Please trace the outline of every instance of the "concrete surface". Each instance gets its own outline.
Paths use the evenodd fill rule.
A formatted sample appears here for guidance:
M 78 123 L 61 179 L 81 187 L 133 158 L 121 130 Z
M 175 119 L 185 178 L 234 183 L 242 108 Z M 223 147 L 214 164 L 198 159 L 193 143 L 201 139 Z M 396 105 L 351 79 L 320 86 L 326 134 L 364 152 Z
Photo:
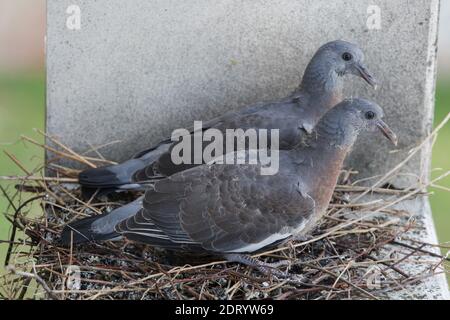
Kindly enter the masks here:
M 193 120 L 206 120 L 232 109 L 237 109 L 251 103 L 283 97 L 297 87 L 306 63 L 321 44 L 331 40 L 342 39 L 359 43 L 366 53 L 367 65 L 381 82 L 381 88 L 375 92 L 358 79 L 350 78 L 346 86 L 347 95 L 366 97 L 378 102 L 385 109 L 386 120 L 399 135 L 399 146 L 395 151 L 381 135 L 361 137 L 347 165 L 361 172 L 361 177 L 381 174 L 393 167 L 430 132 L 433 118 L 437 30 L 439 0 L 383 0 L 339 1 L 296 0 L 217 1 L 199 0 L 180 1 L 170 0 L 48 0 L 47 61 L 48 78 L 47 131 L 78 151 L 86 150 L 91 145 L 101 145 L 114 140 L 123 142 L 100 150 L 105 157 L 119 161 L 169 135 L 173 129 L 192 125 Z M 418 177 L 427 181 L 430 162 L 429 147 L 410 161 L 402 172 L 408 174 L 390 181 L 397 186 L 405 186 Z M 67 29 L 68 5 L 78 5 L 81 13 L 80 30 Z M 377 5 L 380 9 L 380 29 L 368 29 L 369 5 Z M 432 224 L 428 233 L 436 241 Z

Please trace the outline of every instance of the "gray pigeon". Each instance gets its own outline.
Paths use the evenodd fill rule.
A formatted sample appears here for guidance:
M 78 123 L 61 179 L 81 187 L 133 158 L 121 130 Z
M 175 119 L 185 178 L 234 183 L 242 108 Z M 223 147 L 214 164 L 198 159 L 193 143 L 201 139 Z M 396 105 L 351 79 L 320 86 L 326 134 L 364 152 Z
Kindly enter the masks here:
M 312 130 L 320 118 L 332 107 L 343 99 L 343 79 L 346 74 L 351 74 L 361 77 L 371 85 L 376 87 L 376 81 L 367 70 L 363 64 L 364 56 L 362 51 L 357 45 L 339 40 L 327 43 L 318 49 L 305 70 L 301 84 L 297 90 L 287 97 L 278 101 L 272 102 L 259 103 L 234 112 L 227 113 L 204 124 L 203 129 L 214 128 L 223 132 L 227 129 L 280 129 L 279 148 L 283 150 L 290 150 L 300 141 L 303 134 Z M 82 185 L 85 197 L 90 197 L 98 190 L 101 195 L 116 190 L 139 189 L 143 187 L 142 182 L 168 176 L 195 166 L 187 164 L 173 164 L 171 157 L 171 149 L 175 143 L 167 139 L 156 146 L 137 154 L 134 158 L 117 165 L 85 170 L 79 174 L 79 183 Z
M 148 189 L 143 197 L 130 204 L 105 215 L 90 218 L 71 224 L 62 232 L 62 242 L 66 244 L 111 239 L 121 237 L 172 250 L 204 252 L 223 255 L 230 260 L 252 265 L 265 272 L 270 266 L 244 255 L 272 247 L 291 238 L 304 236 L 325 212 L 332 196 L 344 159 L 351 149 L 360 131 L 374 131 L 378 129 L 396 145 L 397 137 L 382 120 L 383 111 L 377 104 L 363 99 L 348 99 L 340 103 L 325 114 L 311 134 L 305 136 L 301 143 L 291 150 L 282 150 L 279 154 L 280 171 L 274 175 L 260 175 L 261 164 L 250 165 L 205 164 L 174 174 L 167 178 L 155 182 L 152 188 Z M 235 152 L 249 154 L 252 150 Z

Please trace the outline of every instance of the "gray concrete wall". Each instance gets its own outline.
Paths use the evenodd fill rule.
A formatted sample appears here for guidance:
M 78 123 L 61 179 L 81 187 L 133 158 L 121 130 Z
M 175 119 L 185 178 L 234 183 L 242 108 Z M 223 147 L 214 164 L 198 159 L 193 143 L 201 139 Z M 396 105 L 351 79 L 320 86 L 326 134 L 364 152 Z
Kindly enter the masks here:
M 358 79 L 349 79 L 346 88 L 349 95 L 372 98 L 385 108 L 387 121 L 401 137 L 397 152 L 392 153 L 392 147 L 381 137 L 362 137 L 351 158 L 350 165 L 365 175 L 379 174 L 395 164 L 430 131 L 433 109 L 429 95 L 434 85 L 434 47 L 436 36 L 434 30 L 437 1 L 408 0 L 390 1 L 337 1 L 279 0 L 275 1 L 199 0 L 180 1 L 170 0 L 49 0 L 47 49 L 48 93 L 47 125 L 49 133 L 59 135 L 61 140 L 79 151 L 85 150 L 89 144 L 100 145 L 114 139 L 123 142 L 102 150 L 106 157 L 119 161 L 169 135 L 174 128 L 191 126 L 193 120 L 209 119 L 231 109 L 236 109 L 261 100 L 274 99 L 286 95 L 298 85 L 306 63 L 317 48 L 327 40 L 342 39 L 357 42 L 366 52 L 367 64 L 382 83 L 378 91 L 374 91 Z M 67 29 L 67 7 L 73 4 L 79 5 L 81 12 L 81 30 Z M 380 9 L 381 29 L 369 29 L 367 25 L 369 19 L 368 8 L 375 3 Z M 421 165 L 419 155 L 406 171 L 417 172 Z
M 362 176 L 381 174 L 393 167 L 430 132 L 433 116 L 437 27 L 439 1 L 407 0 L 336 0 L 257 0 L 253 1 L 231 0 L 126 0 L 48 0 L 47 64 L 48 76 L 47 131 L 78 151 L 86 150 L 91 145 L 101 145 L 113 140 L 123 141 L 100 151 L 108 158 L 120 161 L 168 136 L 174 128 L 190 126 L 194 120 L 206 120 L 230 110 L 240 108 L 254 102 L 282 97 L 297 87 L 306 64 L 316 49 L 327 41 L 341 39 L 356 42 L 364 49 L 368 66 L 381 82 L 380 90 L 374 91 L 358 79 L 349 79 L 346 88 L 347 95 L 371 98 L 384 107 L 387 121 L 400 137 L 399 146 L 395 149 L 382 137 L 362 136 L 348 162 L 348 166 L 360 171 Z M 430 155 L 428 147 L 405 167 L 403 172 L 427 179 Z M 68 5 L 78 5 L 81 11 L 80 30 L 72 23 L 67 27 Z M 412 175 L 391 181 L 399 186 L 406 186 Z M 431 225 L 431 240 L 436 241 Z

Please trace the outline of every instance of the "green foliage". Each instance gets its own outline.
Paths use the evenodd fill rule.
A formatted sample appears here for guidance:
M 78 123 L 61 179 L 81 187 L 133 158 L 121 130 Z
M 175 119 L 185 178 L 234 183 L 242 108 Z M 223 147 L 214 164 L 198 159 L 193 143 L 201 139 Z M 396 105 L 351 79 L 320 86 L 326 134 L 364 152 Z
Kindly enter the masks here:
M 450 193 L 440 189 L 434 188 L 429 189 L 435 193 L 430 197 L 434 220 L 440 242 L 450 242 Z M 432 164 L 433 171 L 431 176 L 435 178 L 442 174 L 446 171 L 450 170 L 450 123 L 448 123 L 440 132 L 433 149 Z M 435 125 L 441 122 L 450 111 L 450 79 L 439 79 L 436 94 L 435 121 Z M 450 188 L 450 176 L 437 183 L 446 188 Z
M 35 128 L 44 129 L 45 101 L 45 79 L 43 73 L 29 74 L 17 76 L 0 75 L 0 169 L 0 175 L 23 175 L 24 173 L 5 155 L 4 149 L 13 154 L 28 168 L 33 169 L 43 162 L 43 152 L 40 148 L 27 145 L 20 141 L 20 137 L 22 134 L 33 138 L 43 143 L 43 138 L 32 129 Z M 8 202 L 0 191 L 0 240 L 4 240 L 9 237 L 10 225 L 4 218 L 3 214 L 7 208 Z M 6 244 L 0 244 L 0 275 L 3 268 L 6 248 Z M 10 182 L 0 181 L 0 185 L 9 191 L 14 191 L 14 183 Z

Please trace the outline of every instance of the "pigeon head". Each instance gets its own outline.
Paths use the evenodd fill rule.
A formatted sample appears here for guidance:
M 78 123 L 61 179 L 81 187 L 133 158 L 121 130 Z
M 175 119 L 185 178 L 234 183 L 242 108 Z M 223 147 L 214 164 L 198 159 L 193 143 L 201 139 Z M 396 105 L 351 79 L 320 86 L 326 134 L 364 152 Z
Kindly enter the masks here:
M 348 74 L 356 75 L 362 78 L 370 85 L 376 88 L 377 82 L 365 66 L 364 61 L 364 54 L 360 48 L 355 44 L 345 41 L 339 40 L 330 42 L 324 45 L 319 51 L 323 51 L 325 56 L 329 59 L 332 60 L 335 67 L 335 71 L 337 74 L 342 76 Z
M 376 88 L 377 82 L 370 72 L 369 72 L 364 63 L 364 53 L 357 45 L 346 41 L 337 40 L 327 43 L 319 48 L 310 62 L 307 67 L 302 82 L 302 87 L 306 89 L 314 90 L 314 88 L 324 89 L 326 91 L 333 91 L 337 88 L 341 89 L 342 78 L 346 75 L 350 74 L 360 77 L 373 87 Z
M 396 135 L 382 119 L 384 115 L 382 108 L 375 103 L 365 99 L 354 98 L 344 100 L 329 111 L 319 123 L 318 135 L 323 134 L 332 140 L 334 145 L 344 145 L 351 146 L 354 142 L 359 132 L 364 131 L 374 132 L 379 131 L 389 140 L 395 145 L 397 145 L 398 140 Z

